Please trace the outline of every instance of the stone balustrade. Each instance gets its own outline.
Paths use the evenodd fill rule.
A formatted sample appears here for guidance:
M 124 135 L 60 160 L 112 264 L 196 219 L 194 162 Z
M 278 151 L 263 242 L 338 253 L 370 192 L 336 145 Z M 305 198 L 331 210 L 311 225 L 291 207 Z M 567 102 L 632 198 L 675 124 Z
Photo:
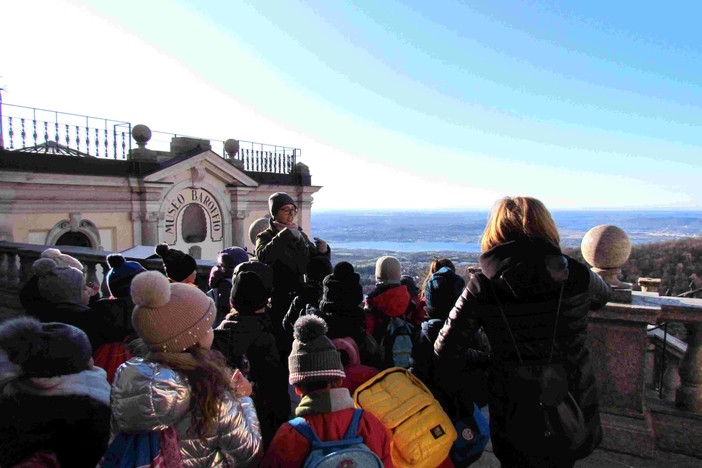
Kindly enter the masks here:
M 32 276 L 31 268 L 33 264 L 48 247 L 43 245 L 13 243 L 0 241 L 0 319 L 21 314 L 23 310 L 19 300 L 19 291 L 24 283 Z M 104 252 L 82 247 L 60 246 L 60 252 L 73 256 L 83 264 L 86 282 L 94 282 L 101 285 L 102 295 L 108 295 L 103 279 L 109 270 L 105 257 L 112 252 Z M 211 261 L 197 260 L 198 269 L 196 283 L 199 288 L 206 292 L 210 269 L 215 263 Z M 139 262 L 148 270 L 156 270 L 163 271 L 163 265 L 160 257 L 144 259 L 126 257 L 125 259 Z

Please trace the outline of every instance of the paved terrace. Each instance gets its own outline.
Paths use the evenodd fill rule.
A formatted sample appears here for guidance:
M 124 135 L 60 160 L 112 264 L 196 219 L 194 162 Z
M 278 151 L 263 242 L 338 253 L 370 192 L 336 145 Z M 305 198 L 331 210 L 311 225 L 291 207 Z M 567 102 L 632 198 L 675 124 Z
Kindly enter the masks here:
M 613 226 L 598 226 L 589 231 L 583 240 L 583 256 L 601 276 L 614 286 L 614 296 L 605 308 L 590 313 L 589 345 L 593 358 L 600 398 L 604 438 L 601 446 L 591 457 L 578 463 L 577 467 L 702 467 L 702 299 L 659 296 L 656 288 L 660 281 L 648 278 L 639 279 L 640 290 L 633 291 L 631 285 L 622 283 L 616 278 L 620 267 L 627 261 L 631 248 L 628 238 L 622 230 Z M 32 264 L 47 246 L 0 242 L 0 319 L 22 313 L 18 297 L 19 288 L 29 278 Z M 89 281 L 102 278 L 107 268 L 105 258 L 108 253 L 84 248 L 62 246 L 61 250 L 83 261 Z M 687 331 L 687 343 L 666 334 L 664 325 L 673 322 L 683 323 Z M 212 262 L 199 261 L 199 286 L 204 289 Z M 490 467 L 499 466 L 490 448 L 475 466 Z M 140 262 L 148 269 L 161 269 L 161 261 L 152 259 L 128 258 Z

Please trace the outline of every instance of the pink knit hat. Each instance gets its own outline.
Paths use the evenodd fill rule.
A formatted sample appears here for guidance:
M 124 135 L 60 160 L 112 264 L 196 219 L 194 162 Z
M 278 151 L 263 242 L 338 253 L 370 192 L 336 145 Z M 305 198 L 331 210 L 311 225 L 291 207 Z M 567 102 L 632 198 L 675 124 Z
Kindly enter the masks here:
M 177 353 L 182 352 L 199 342 L 211 328 L 215 318 L 216 310 L 214 303 L 208 296 L 196 287 L 182 283 L 171 283 L 158 271 L 148 271 L 133 278 L 131 286 L 131 294 L 135 307 L 132 317 L 132 322 L 137 333 L 152 350 L 156 351 Z

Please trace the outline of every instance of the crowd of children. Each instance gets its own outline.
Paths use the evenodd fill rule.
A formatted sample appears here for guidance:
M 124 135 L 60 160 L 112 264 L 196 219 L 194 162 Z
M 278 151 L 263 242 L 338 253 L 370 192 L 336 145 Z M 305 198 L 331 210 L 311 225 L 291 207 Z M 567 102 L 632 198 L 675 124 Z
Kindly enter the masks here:
M 357 389 L 389 368 L 403 367 L 421 380 L 453 424 L 464 423 L 476 407 L 502 410 L 508 392 L 490 370 L 514 361 L 498 320 L 484 286 L 492 281 L 509 308 L 534 292 L 510 300 L 502 283 L 519 285 L 505 258 L 490 264 L 490 277 L 459 272 L 448 258 L 433 261 L 421 286 L 403 274 L 400 260 L 383 255 L 376 263 L 376 287 L 364 298 L 359 276 L 349 262 L 331 263 L 331 248 L 322 239 L 311 240 L 294 221 L 297 207 L 292 197 L 280 192 L 269 197 L 270 223 L 257 237 L 254 254 L 235 246 L 220 251 L 209 278 L 207 294 L 194 285 L 197 263 L 190 255 L 163 244 L 155 247 L 165 272 L 150 271 L 118 254 L 108 255 L 105 281 L 110 295 L 99 299 L 96 285 L 86 284 L 81 262 L 51 247 L 32 266 L 33 275 L 19 294 L 27 315 L 0 323 L 0 466 L 127 466 L 141 457 L 164 466 L 302 466 L 310 456 L 326 456 L 323 442 L 349 440 L 346 449 L 351 460 L 370 459 L 385 466 L 400 465 L 391 452 L 393 432 L 370 411 L 358 409 L 352 396 Z M 607 286 L 560 253 L 557 240 L 528 229 L 525 204 L 540 201 L 517 196 L 518 202 L 494 211 L 490 222 L 506 224 L 511 233 L 497 240 L 483 255 L 489 260 L 496 245 L 517 258 L 516 275 L 552 275 L 538 284 L 549 299 L 557 288 L 553 284 L 566 284 L 566 306 L 586 311 L 585 298 L 606 299 Z M 504 466 L 571 466 L 575 459 L 587 455 L 599 441 L 596 396 L 585 395 L 590 421 L 589 446 L 571 457 L 539 458 L 504 449 L 506 437 L 498 435 L 496 453 L 505 453 Z M 558 357 L 571 375 L 583 369 L 583 332 L 571 314 L 566 326 L 577 327 L 576 343 L 567 344 L 567 333 L 558 334 Z M 440 466 L 467 466 L 481 455 L 463 459 L 450 452 Z M 526 252 L 541 244 L 547 260 Z M 430 428 L 435 440 L 449 428 Z M 560 270 L 552 265 L 559 259 L 567 263 Z M 496 387 L 503 403 L 495 403 Z M 478 305 L 474 298 L 487 296 Z

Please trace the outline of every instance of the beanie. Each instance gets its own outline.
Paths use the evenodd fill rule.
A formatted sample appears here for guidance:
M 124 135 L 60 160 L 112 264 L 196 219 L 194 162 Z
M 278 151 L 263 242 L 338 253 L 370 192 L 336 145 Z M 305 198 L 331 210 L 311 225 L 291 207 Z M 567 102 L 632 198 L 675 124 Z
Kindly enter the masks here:
M 6 352 L 9 360 L 21 368 L 21 375 L 25 377 L 51 377 L 78 373 L 89 368 L 89 362 L 92 356 L 92 350 L 90 342 L 86 334 L 80 329 L 71 325 L 55 322 L 43 323 L 31 317 L 18 317 L 3 322 L 0 326 L 0 348 Z
M 263 308 L 267 303 L 270 295 L 264 286 L 262 281 L 256 273 L 251 271 L 241 271 L 235 277 L 231 291 L 231 296 L 230 300 L 233 308 L 239 313 L 246 315 L 250 315 Z
M 132 316 L 132 323 L 138 334 L 151 349 L 157 351 L 177 353 L 184 351 L 199 342 L 211 328 L 215 318 L 216 310 L 214 303 L 205 293 L 193 286 L 181 283 L 171 283 L 158 271 L 148 271 L 137 276 L 132 280 L 131 295 L 135 306 Z
M 306 315 L 299 318 L 294 325 L 294 339 L 291 353 L 288 358 L 289 372 L 289 381 L 290 385 L 324 381 L 329 381 L 346 378 L 338 351 L 326 335 L 327 327 L 323 319 L 314 315 Z
M 323 281 L 325 277 L 332 273 L 332 266 L 328 257 L 319 255 L 310 258 L 307 268 L 307 272 L 306 273 L 307 279 L 319 283 Z
M 32 272 L 38 279 L 38 287 L 39 295 L 42 300 L 54 305 L 63 304 L 82 304 L 82 294 L 85 283 L 82 271 L 72 267 L 60 267 L 54 260 L 47 258 L 40 258 L 33 263 L 32 268 Z
M 253 272 L 257 274 L 261 280 L 268 296 L 270 296 L 273 285 L 273 271 L 271 266 L 256 260 L 252 260 L 239 264 L 234 270 L 234 275 L 238 275 L 240 272 L 247 271 Z
M 298 208 L 294 201 L 287 193 L 282 192 L 278 192 L 271 195 L 268 200 L 269 208 L 269 212 L 274 219 L 279 209 L 286 205 L 290 204 Z
M 327 307 L 334 303 L 340 304 L 351 307 L 357 307 L 363 300 L 363 291 L 360 282 L 360 275 L 354 271 L 353 267 L 349 262 L 343 261 L 336 264 L 332 274 L 327 276 L 323 282 L 323 294 L 320 303 L 320 310 L 326 312 Z
M 157 255 L 162 258 L 166 272 L 166 274 L 172 281 L 180 282 L 189 277 L 196 269 L 197 265 L 193 257 L 179 250 L 170 248 L 167 244 L 163 243 L 156 246 L 155 250 Z
M 375 273 L 376 281 L 379 283 L 400 284 L 401 278 L 401 265 L 398 259 L 392 256 L 383 256 L 378 259 L 376 263 L 376 269 Z
M 130 285 L 133 278 L 138 274 L 147 271 L 139 262 L 130 261 L 126 261 L 121 254 L 112 254 L 107 256 L 106 260 L 111 269 L 109 271 L 106 276 L 106 279 L 110 295 L 120 298 L 129 297 L 130 293 Z
M 241 247 L 233 246 L 234 247 L 229 247 L 220 251 L 217 256 L 217 263 L 222 265 L 225 270 L 233 271 L 236 266 L 249 260 L 249 255 L 247 251 Z
M 81 262 L 75 258 L 69 255 L 61 253 L 58 249 L 54 248 L 50 248 L 43 251 L 41 255 L 42 258 L 49 258 L 55 261 L 58 267 L 65 267 L 69 266 L 77 269 L 83 271 L 83 266 Z

